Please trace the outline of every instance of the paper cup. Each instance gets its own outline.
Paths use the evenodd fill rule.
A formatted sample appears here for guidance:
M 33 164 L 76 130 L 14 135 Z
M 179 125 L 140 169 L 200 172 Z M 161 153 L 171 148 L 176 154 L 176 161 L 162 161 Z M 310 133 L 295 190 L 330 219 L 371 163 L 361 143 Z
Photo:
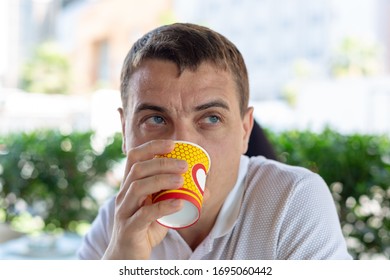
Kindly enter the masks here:
M 173 190 L 164 190 L 153 195 L 152 197 L 153 203 L 169 199 L 180 199 L 184 202 L 181 210 L 175 213 L 163 217 L 157 220 L 158 223 L 169 228 L 178 229 L 188 227 L 197 222 L 200 216 L 203 200 L 203 196 L 206 180 L 206 178 L 210 168 L 210 158 L 207 152 L 203 148 L 196 144 L 184 141 L 175 141 L 175 147 L 172 152 L 162 155 L 156 156 L 186 160 L 188 164 L 188 169 L 184 175 L 184 183 L 181 188 Z

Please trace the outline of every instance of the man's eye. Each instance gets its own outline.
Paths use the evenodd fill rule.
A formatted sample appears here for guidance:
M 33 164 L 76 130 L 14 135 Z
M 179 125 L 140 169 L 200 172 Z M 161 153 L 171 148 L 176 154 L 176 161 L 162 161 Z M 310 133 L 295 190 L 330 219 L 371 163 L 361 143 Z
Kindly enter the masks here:
M 164 124 L 165 122 L 164 118 L 160 116 L 153 116 L 149 117 L 146 121 L 146 123 L 151 124 L 157 125 L 160 124 Z
M 221 119 L 217 116 L 214 115 L 210 116 L 209 116 L 205 118 L 206 122 L 209 123 L 214 124 L 219 122 L 220 120 Z

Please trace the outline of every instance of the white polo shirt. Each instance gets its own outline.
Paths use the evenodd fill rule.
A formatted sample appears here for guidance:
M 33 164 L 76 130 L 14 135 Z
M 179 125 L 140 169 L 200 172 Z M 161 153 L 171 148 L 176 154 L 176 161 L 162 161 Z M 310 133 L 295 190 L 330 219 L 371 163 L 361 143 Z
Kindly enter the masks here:
M 170 229 L 167 235 L 161 243 L 153 249 L 151 259 L 301 259 L 350 259 L 342 232 L 333 199 L 327 186 L 320 176 L 304 168 L 291 166 L 261 157 L 250 157 L 242 156 L 238 178 L 236 184 L 224 202 L 213 229 L 198 247 L 193 251 L 175 230 Z M 84 259 L 101 259 L 109 243 L 114 219 L 114 197 L 100 209 L 99 214 L 95 220 L 89 233 L 85 236 L 83 244 L 79 251 L 79 258 Z

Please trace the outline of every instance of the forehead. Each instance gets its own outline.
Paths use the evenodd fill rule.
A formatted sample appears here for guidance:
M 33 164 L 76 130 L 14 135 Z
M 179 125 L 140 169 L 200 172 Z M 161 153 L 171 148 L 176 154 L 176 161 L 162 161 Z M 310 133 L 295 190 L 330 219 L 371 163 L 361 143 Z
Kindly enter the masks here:
M 129 105 L 134 104 L 138 99 L 163 102 L 170 98 L 184 99 L 195 101 L 196 99 L 217 96 L 221 98 L 228 99 L 235 97 L 233 101 L 238 103 L 238 96 L 233 77 L 230 72 L 220 69 L 213 64 L 204 62 L 195 70 L 186 69 L 181 74 L 175 63 L 161 60 L 146 60 L 137 68 L 130 79 L 129 88 Z

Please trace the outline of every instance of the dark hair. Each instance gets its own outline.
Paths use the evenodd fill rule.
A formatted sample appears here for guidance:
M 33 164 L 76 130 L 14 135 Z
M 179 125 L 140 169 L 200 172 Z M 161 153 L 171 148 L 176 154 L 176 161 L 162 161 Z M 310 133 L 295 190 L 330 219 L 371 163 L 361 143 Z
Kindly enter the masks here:
M 174 62 L 177 66 L 180 74 L 187 69 L 195 71 L 202 62 L 210 62 L 220 69 L 230 71 L 235 80 L 237 87 L 241 115 L 245 114 L 248 105 L 249 95 L 249 84 L 247 71 L 243 57 L 235 45 L 222 35 L 208 28 L 194 24 L 184 23 L 174 23 L 176 24 L 167 25 L 156 28 L 143 36 L 132 46 L 124 61 L 121 74 L 121 83 L 120 87 L 122 102 L 125 110 L 129 95 L 129 81 L 135 69 L 146 59 L 160 59 Z

